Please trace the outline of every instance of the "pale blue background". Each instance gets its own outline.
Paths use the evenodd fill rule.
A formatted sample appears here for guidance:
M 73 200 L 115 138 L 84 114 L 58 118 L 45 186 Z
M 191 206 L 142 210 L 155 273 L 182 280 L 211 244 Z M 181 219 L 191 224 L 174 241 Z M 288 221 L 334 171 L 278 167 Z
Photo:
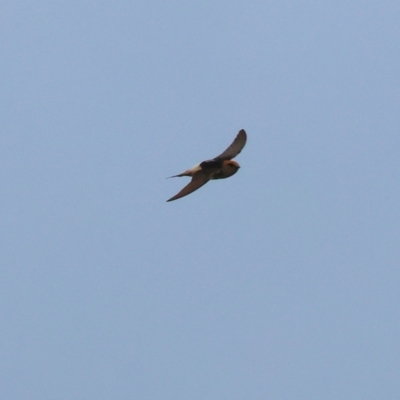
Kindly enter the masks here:
M 1 130 L 0 143 L 1 191 L 0 390 L 2 399 L 209 399 L 319 399 L 400 399 L 400 174 L 400 3 L 396 1 L 209 1 L 198 2 L 126 1 L 4 1 L 0 7 L 1 57 Z M 225 181 L 212 182 L 190 196 L 172 203 L 164 202 L 188 182 L 186 178 L 164 179 L 224 150 L 242 127 L 248 131 L 248 144 L 236 160 L 243 166 L 237 175 Z

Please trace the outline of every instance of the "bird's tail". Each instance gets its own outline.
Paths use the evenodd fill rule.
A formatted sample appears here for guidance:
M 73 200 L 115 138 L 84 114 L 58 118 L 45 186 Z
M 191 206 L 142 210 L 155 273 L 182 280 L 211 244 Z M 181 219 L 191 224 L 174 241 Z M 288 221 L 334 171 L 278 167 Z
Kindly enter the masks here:
M 195 165 L 195 166 L 187 170 L 180 174 L 168 177 L 167 179 L 175 177 L 180 177 L 187 176 L 191 177 L 197 172 L 201 170 L 201 169 L 200 165 Z
M 180 174 L 168 177 L 166 179 L 177 177 L 190 176 L 192 176 L 186 171 Z

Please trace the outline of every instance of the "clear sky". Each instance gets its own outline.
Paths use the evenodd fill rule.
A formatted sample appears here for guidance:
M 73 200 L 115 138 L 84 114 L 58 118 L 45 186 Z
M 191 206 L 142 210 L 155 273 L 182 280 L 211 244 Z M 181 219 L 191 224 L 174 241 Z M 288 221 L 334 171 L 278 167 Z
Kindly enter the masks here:
M 396 1 L 233 1 L 128 1 L 5 1 L 0 7 L 1 67 L 0 204 L 1 208 L 0 329 L 0 390 L 2 398 L 19 400 L 110 399 L 281 400 L 400 399 L 400 154 L 400 3 Z M 211 182 L 186 198 L 165 203 L 188 182 L 188 178 L 165 179 L 223 151 L 243 127 L 248 133 L 248 143 L 237 159 L 242 168 L 230 179 Z

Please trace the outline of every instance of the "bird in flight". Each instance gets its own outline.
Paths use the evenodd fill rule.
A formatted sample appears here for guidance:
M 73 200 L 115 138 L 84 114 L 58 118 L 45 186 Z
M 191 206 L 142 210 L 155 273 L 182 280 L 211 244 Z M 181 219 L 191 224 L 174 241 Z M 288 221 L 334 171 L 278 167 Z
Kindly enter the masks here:
M 189 184 L 185 186 L 182 190 L 168 200 L 167 202 L 173 201 L 185 196 L 195 191 L 205 184 L 210 180 L 227 178 L 235 174 L 240 167 L 238 163 L 231 160 L 241 152 L 245 145 L 247 140 L 247 136 L 245 130 L 241 129 L 234 140 L 228 148 L 223 153 L 212 159 L 204 161 L 180 174 L 172 176 L 169 178 L 187 176 L 192 178 Z

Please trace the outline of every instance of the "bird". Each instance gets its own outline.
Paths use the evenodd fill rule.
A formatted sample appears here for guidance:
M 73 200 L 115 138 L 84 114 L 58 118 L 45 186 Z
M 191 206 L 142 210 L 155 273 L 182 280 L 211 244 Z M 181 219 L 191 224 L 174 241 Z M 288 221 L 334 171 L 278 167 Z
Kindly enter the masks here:
M 247 135 L 244 129 L 241 129 L 231 144 L 226 150 L 216 157 L 212 159 L 204 161 L 187 170 L 180 174 L 169 177 L 170 178 L 187 176 L 192 178 L 189 184 L 187 184 L 180 192 L 166 201 L 168 202 L 176 200 L 188 195 L 201 187 L 210 180 L 223 179 L 227 178 L 235 174 L 239 170 L 240 166 L 237 162 L 232 160 L 235 157 L 241 152 L 245 145 L 247 140 Z

